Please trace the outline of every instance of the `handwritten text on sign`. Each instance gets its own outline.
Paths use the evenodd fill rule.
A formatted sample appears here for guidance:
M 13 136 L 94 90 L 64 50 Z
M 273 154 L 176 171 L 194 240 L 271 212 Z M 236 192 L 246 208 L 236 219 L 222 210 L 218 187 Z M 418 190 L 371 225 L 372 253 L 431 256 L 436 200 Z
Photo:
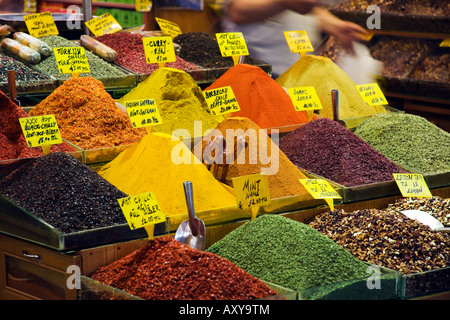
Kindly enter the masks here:
M 158 223 L 165 222 L 166 218 L 152 192 L 137 195 L 124 198 L 118 199 L 119 204 L 126 219 L 131 230 L 140 228 L 149 225 L 153 225 Z
M 136 0 L 135 5 L 135 10 L 138 12 L 147 12 L 151 11 L 152 6 L 153 2 L 152 0 Z
M 98 16 L 98 17 L 85 22 L 86 25 L 92 33 L 96 36 L 100 36 L 106 34 L 110 34 L 115 33 L 122 30 L 121 26 L 113 16 L 109 12 Z
M 404 198 L 405 197 L 433 197 L 422 175 L 420 174 L 396 173 L 392 174 Z
M 232 180 L 238 206 L 238 209 L 242 210 L 250 208 L 255 206 L 260 207 L 270 204 L 270 195 L 266 177 L 265 175 L 255 174 L 256 175 L 251 175 L 233 178 Z
M 314 51 L 314 49 L 311 43 L 306 31 L 284 31 L 284 35 L 290 49 L 291 53 L 306 52 L 310 52 Z
M 316 88 L 309 86 L 311 87 L 305 87 L 289 88 L 288 91 L 290 97 L 294 105 L 296 111 L 314 110 L 318 110 L 323 108 L 323 107 L 315 89 Z
M 216 37 L 221 53 L 222 57 L 239 56 L 245 56 L 249 55 L 248 49 L 244 38 L 243 34 L 239 32 L 234 32 L 230 33 L 216 33 Z
M 176 58 L 172 37 L 168 36 L 161 36 L 159 37 L 147 37 L 143 38 L 143 42 L 146 59 L 147 64 L 155 63 L 160 63 L 175 62 Z
M 179 26 L 175 23 L 167 20 L 156 17 L 155 19 L 157 22 L 163 33 L 172 37 L 173 38 L 174 38 L 180 34 L 182 33 Z
M 83 47 L 58 47 L 53 49 L 58 67 L 60 73 L 89 73 L 90 70 L 85 51 Z
M 47 115 L 43 116 L 37 116 L 20 118 L 19 121 L 26 140 L 29 147 L 36 147 L 45 145 L 60 144 L 62 143 L 62 138 L 54 115 Z
M 234 112 L 240 111 L 240 108 L 231 86 L 227 86 L 225 87 L 209 90 L 203 92 L 206 101 L 209 107 L 211 112 L 213 116 Z
M 154 99 L 142 99 L 140 100 L 131 100 L 125 102 L 125 106 L 133 127 L 136 128 L 144 127 L 154 125 L 162 124 L 162 119 Z
M 379 106 L 386 105 L 388 104 L 387 100 L 384 95 L 379 86 L 377 83 L 373 83 L 369 84 L 357 85 L 356 87 L 359 93 L 365 102 L 368 106 Z
M 320 179 L 300 179 L 300 181 L 303 185 L 313 197 L 315 199 L 324 199 L 329 206 L 331 210 L 335 210 L 334 209 L 333 199 L 341 199 L 341 197 L 331 186 L 326 180 Z
M 41 12 L 43 13 L 38 13 L 24 16 L 24 21 L 27 27 L 28 31 L 30 35 L 36 38 L 52 35 L 57 35 L 59 34 L 58 30 L 51 13 L 49 12 Z

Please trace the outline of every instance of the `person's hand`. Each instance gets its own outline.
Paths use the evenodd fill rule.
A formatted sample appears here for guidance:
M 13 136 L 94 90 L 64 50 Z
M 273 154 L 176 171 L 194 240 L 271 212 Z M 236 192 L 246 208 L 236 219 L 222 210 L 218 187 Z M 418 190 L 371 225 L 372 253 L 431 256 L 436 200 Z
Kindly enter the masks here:
M 304 14 L 311 12 L 312 9 L 320 4 L 320 0 L 283 0 L 284 4 L 286 8 L 299 13 Z

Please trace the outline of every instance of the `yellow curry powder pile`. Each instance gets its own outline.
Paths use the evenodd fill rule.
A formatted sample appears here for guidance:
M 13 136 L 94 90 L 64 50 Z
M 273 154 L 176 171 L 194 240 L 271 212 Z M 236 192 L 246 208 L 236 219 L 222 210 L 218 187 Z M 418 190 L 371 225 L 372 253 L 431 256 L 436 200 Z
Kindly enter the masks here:
M 55 90 L 45 99 L 38 104 L 30 111 L 30 115 L 34 116 L 41 115 L 54 115 L 56 119 L 63 138 L 85 150 L 132 144 L 140 139 L 146 133 L 145 129 L 137 129 L 133 128 L 128 116 L 117 107 L 114 100 L 105 89 L 102 82 L 91 77 L 81 77 L 77 78 L 71 78 L 66 81 Z
M 356 88 L 356 83 L 338 66 L 330 59 L 326 57 L 312 55 L 308 55 L 301 58 L 292 66 L 276 79 L 276 82 L 285 88 L 290 88 L 308 86 L 314 86 L 323 107 L 323 109 L 316 111 L 319 115 L 328 118 L 333 119 L 333 111 L 331 94 L 331 90 L 336 89 L 339 91 L 339 118 L 345 119 L 370 116 L 377 113 L 377 109 L 366 105 Z
M 216 130 L 212 130 L 208 135 L 203 138 L 203 141 L 195 146 L 193 151 L 195 155 L 201 154 L 206 155 L 210 152 L 205 150 L 209 143 L 216 137 L 220 135 L 224 137 L 228 145 L 232 134 L 237 137 L 243 136 L 247 143 L 245 149 L 245 153 L 243 156 L 244 149 L 240 152 L 234 163 L 229 164 L 226 178 L 224 183 L 232 187 L 232 178 L 249 175 L 262 173 L 266 175 L 271 198 L 273 199 L 298 195 L 305 195 L 309 193 L 302 185 L 299 180 L 307 178 L 286 156 L 278 147 L 274 141 L 267 135 L 266 131 L 262 129 L 251 120 L 243 117 L 230 117 L 217 126 Z M 203 148 L 200 152 L 198 148 Z M 229 139 L 227 139 L 227 130 Z
M 113 160 L 101 168 L 98 172 L 101 176 L 122 191 L 129 195 L 134 195 L 149 192 L 153 192 L 164 214 L 168 216 L 187 213 L 187 209 L 183 186 L 183 181 L 192 181 L 194 201 L 194 207 L 196 211 L 236 206 L 236 199 L 221 183 L 217 181 L 202 163 L 194 157 L 193 153 L 179 140 L 173 141 L 171 136 L 163 133 L 154 132 L 147 135 L 121 153 Z
M 121 98 L 118 102 L 124 105 L 126 101 L 145 99 L 154 99 L 162 119 L 162 124 L 153 126 L 154 131 L 177 135 L 174 131 L 178 129 L 185 129 L 189 131 L 191 137 L 195 137 L 194 121 L 202 121 L 202 135 L 206 130 L 215 128 L 219 122 L 223 120 L 222 116 L 216 117 L 211 114 L 201 89 L 190 75 L 184 71 L 167 67 L 163 67 L 158 69 L 147 78 L 128 93 Z

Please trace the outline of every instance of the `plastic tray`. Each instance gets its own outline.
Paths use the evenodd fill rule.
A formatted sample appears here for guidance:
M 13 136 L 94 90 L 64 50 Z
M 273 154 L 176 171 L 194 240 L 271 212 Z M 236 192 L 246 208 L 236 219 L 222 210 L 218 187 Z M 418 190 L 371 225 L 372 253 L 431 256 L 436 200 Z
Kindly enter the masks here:
M 450 289 L 450 267 L 447 267 L 419 273 L 415 273 L 407 275 L 402 275 L 401 280 L 400 294 L 400 298 L 405 299 L 410 299 L 442 292 L 449 291 Z

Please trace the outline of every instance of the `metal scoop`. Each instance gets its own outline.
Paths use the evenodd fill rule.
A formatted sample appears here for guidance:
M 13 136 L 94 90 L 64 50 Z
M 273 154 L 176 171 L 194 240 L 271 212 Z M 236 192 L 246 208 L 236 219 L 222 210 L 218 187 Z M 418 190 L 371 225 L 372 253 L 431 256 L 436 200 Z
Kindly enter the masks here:
M 404 210 L 400 212 L 408 217 L 408 218 L 417 220 L 417 221 L 430 227 L 433 231 L 442 232 L 450 232 L 450 228 L 448 227 L 444 227 L 444 225 L 438 220 L 428 213 L 420 210 Z
M 337 89 L 333 89 L 334 90 L 331 90 L 332 105 L 333 113 L 333 120 L 337 122 L 343 126 L 347 128 L 349 128 L 348 127 L 347 123 L 343 120 L 339 118 L 339 92 Z
M 185 181 L 183 183 L 185 194 L 186 201 L 188 209 L 189 220 L 183 221 L 178 228 L 175 235 L 175 240 L 176 240 L 193 248 L 201 250 L 205 250 L 205 238 L 206 230 L 204 222 L 196 217 L 195 210 L 194 212 L 193 196 L 192 181 Z

